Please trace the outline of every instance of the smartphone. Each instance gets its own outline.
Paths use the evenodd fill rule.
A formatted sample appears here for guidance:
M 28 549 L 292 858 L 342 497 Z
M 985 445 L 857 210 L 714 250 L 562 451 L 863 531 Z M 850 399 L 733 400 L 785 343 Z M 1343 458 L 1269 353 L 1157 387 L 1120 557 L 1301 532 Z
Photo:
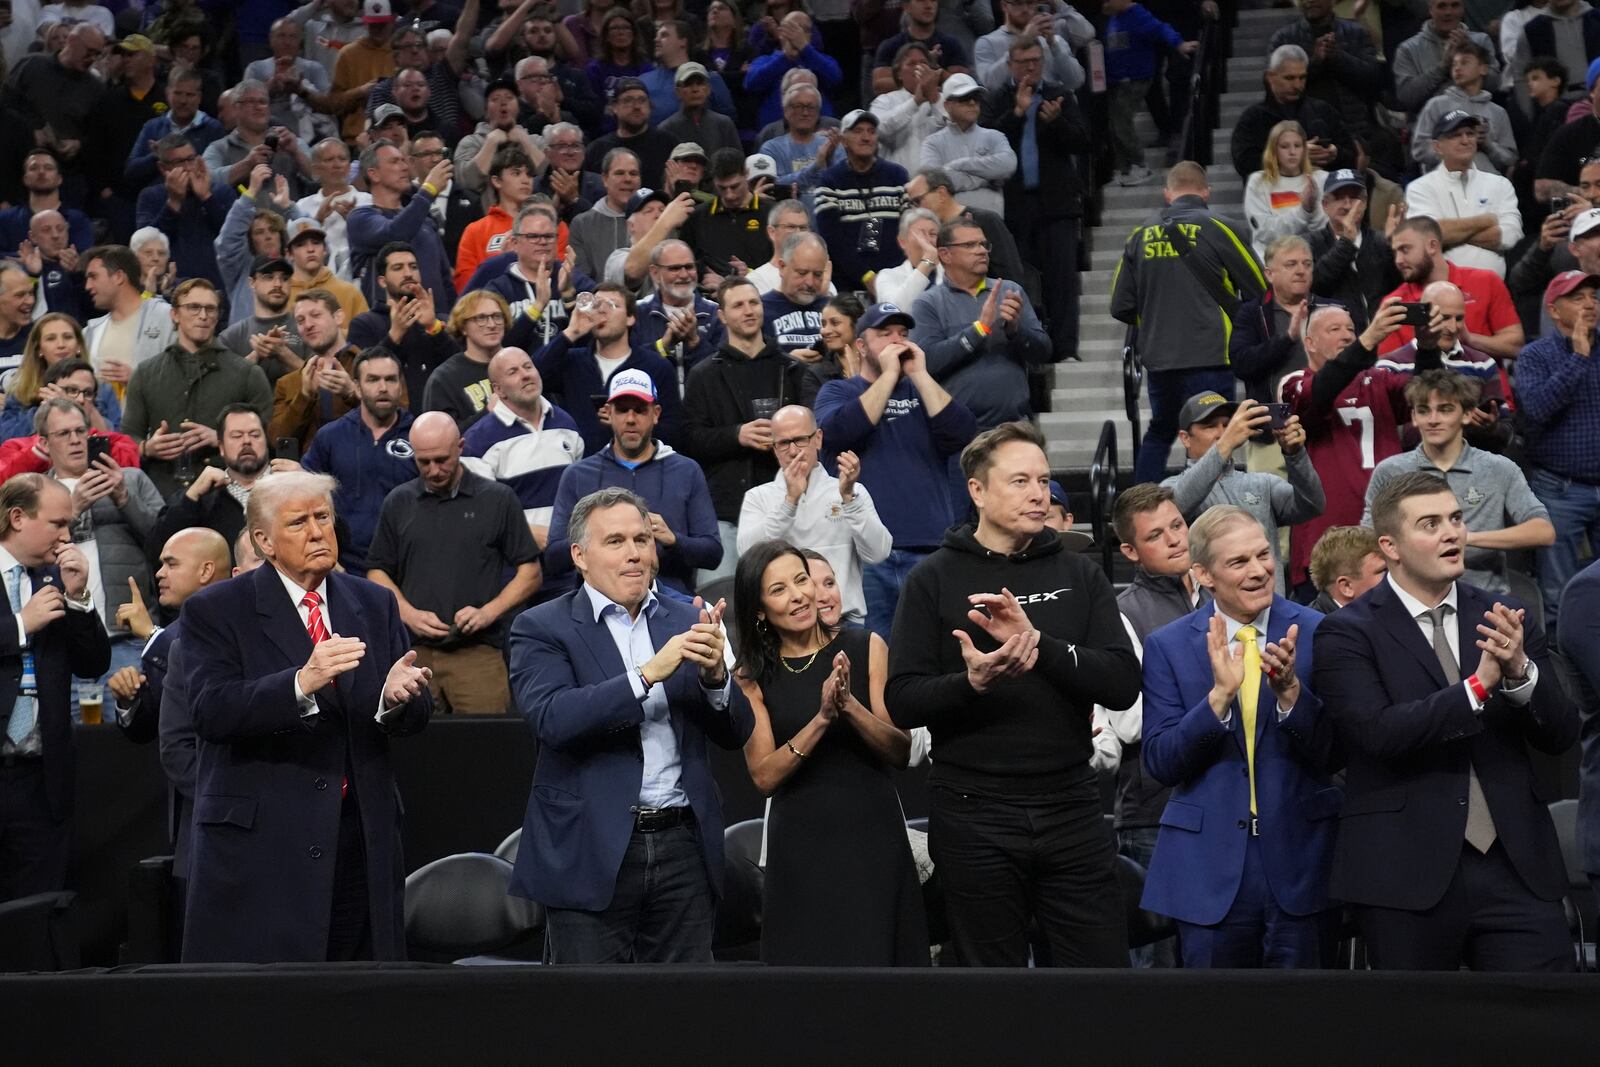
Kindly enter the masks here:
M 1268 403 L 1264 405 L 1270 416 L 1268 428 L 1272 430 L 1281 430 L 1285 428 L 1290 415 L 1290 405 L 1286 403 Z
M 99 459 L 110 455 L 111 444 L 108 437 L 90 435 L 87 442 L 87 451 L 88 465 L 93 467 Z
M 279 138 L 274 134 L 269 134 L 264 137 L 263 143 L 271 153 L 277 154 L 279 145 Z
M 1046 3 L 1040 3 L 1036 5 L 1036 13 L 1047 15 L 1053 13 L 1053 5 Z
M 1491 397 L 1487 397 L 1480 400 L 1477 406 L 1479 410 L 1498 418 L 1500 411 L 1499 401 Z
M 1549 201 L 1549 210 L 1551 214 L 1559 214 L 1565 211 L 1572 203 L 1572 198 L 1567 195 L 1552 195 Z
M 278 437 L 274 443 L 274 458 L 291 460 L 296 462 L 300 461 L 300 448 L 299 439 L 292 437 Z
M 1405 302 L 1400 305 L 1405 309 L 1405 318 L 1401 321 L 1403 325 L 1418 329 L 1425 329 L 1431 320 L 1432 309 L 1431 304 L 1424 302 Z

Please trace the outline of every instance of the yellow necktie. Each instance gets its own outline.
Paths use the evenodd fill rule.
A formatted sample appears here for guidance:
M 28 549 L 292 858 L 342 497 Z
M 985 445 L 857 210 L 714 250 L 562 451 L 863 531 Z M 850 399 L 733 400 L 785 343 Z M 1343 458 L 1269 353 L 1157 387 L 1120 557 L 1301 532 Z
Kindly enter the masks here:
M 1252 626 L 1243 626 L 1237 632 L 1237 638 L 1243 645 L 1243 680 L 1238 696 L 1241 713 L 1241 724 L 1245 732 L 1245 741 L 1250 789 L 1250 809 L 1253 816 L 1258 814 L 1254 765 L 1256 738 L 1257 707 L 1262 669 L 1259 649 L 1256 640 L 1257 634 Z

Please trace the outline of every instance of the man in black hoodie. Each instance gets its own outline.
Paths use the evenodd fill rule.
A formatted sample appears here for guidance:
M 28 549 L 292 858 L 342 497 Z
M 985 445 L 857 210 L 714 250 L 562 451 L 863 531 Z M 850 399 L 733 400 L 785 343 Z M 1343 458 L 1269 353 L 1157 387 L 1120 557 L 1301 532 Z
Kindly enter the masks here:
M 892 633 L 886 701 L 897 726 L 929 728 L 937 754 L 931 785 L 930 845 L 944 885 L 947 917 L 959 961 L 968 966 L 1024 966 L 1028 960 L 1028 920 L 1035 922 L 1054 966 L 1128 966 L 1127 930 L 1111 841 L 1102 822 L 1089 728 L 1095 704 L 1125 710 L 1139 697 L 1142 673 L 1106 577 L 1082 554 L 1063 552 L 1057 535 L 1044 527 L 1050 504 L 1049 469 L 1042 435 L 1032 424 L 1014 421 L 978 435 L 960 456 L 979 523 L 950 530 L 942 546 L 913 569 L 901 592 Z
M 702 465 L 716 511 L 723 548 L 722 562 L 716 569 L 699 571 L 699 586 L 732 574 L 737 561 L 737 524 L 746 491 L 772 479 L 776 473 L 771 417 L 782 407 L 799 402 L 806 370 L 763 337 L 764 307 L 761 294 L 752 282 L 742 276 L 725 279 L 716 296 L 719 317 L 727 330 L 724 342 L 712 357 L 696 364 L 688 374 L 683 405 L 683 451 Z

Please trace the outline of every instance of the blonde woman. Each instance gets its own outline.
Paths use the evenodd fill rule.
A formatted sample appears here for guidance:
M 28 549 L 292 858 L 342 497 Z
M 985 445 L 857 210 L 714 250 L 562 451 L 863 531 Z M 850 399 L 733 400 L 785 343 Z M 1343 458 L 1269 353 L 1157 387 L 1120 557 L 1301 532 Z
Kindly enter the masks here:
M 87 359 L 86 342 L 81 328 L 73 317 L 60 313 L 48 313 L 34 323 L 26 343 L 21 366 L 9 376 L 5 384 L 5 404 L 0 413 L 0 440 L 32 435 L 34 415 L 40 403 L 48 399 L 65 396 L 58 386 L 43 384 L 48 368 L 67 359 Z M 91 429 L 114 430 L 120 425 L 121 408 L 111 385 L 99 383 L 93 406 L 87 410 Z
M 1276 124 L 1270 131 L 1262 156 L 1262 169 L 1252 173 L 1246 184 L 1244 206 L 1252 233 L 1252 242 L 1258 257 L 1264 257 L 1266 247 L 1276 237 L 1291 235 L 1306 236 L 1326 226 L 1327 219 L 1321 205 L 1322 189 L 1327 174 L 1315 168 L 1307 155 L 1305 130 L 1296 121 L 1286 121 Z

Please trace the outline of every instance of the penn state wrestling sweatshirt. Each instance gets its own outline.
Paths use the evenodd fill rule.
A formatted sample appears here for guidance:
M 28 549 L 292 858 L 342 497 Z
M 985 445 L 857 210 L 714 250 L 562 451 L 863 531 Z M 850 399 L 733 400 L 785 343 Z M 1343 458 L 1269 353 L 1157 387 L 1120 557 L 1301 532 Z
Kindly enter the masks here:
M 888 712 L 900 728 L 928 727 L 934 741 L 931 783 L 994 795 L 1034 795 L 1052 792 L 1090 777 L 1091 719 L 1096 702 L 1116 711 L 1130 707 L 1141 691 L 1141 666 L 1119 617 L 1112 585 L 1088 556 L 1063 551 L 1058 535 L 1047 528 L 1024 549 L 1009 555 L 989 551 L 975 539 L 973 525 L 951 528 L 941 547 L 913 569 L 902 588 L 889 646 Z M 972 688 L 954 631 L 964 629 L 980 652 L 992 652 L 1000 645 L 968 618 L 971 593 L 999 593 L 1004 587 L 1016 596 L 1033 627 L 1041 632 L 1038 661 L 1030 672 L 996 681 L 981 695 Z

